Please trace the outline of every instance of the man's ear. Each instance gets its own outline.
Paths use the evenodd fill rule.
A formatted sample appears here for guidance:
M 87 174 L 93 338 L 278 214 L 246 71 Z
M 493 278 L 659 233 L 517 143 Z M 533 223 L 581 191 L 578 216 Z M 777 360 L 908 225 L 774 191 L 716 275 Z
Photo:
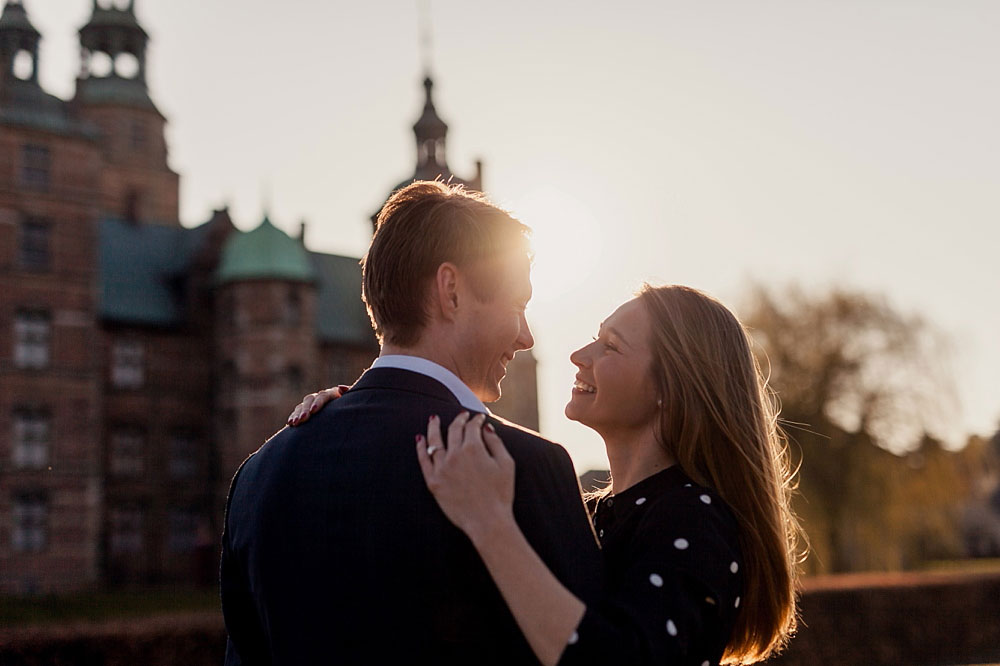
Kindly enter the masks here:
M 432 292 L 435 300 L 434 306 L 441 314 L 445 320 L 452 320 L 458 308 L 459 298 L 458 294 L 460 277 L 458 268 L 450 262 L 444 262 L 439 266 L 435 276 Z

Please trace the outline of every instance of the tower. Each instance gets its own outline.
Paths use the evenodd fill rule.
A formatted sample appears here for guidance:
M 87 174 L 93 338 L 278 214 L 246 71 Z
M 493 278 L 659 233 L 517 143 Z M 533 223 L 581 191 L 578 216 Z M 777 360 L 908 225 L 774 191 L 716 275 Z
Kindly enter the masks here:
M 301 242 L 278 230 L 266 215 L 259 226 L 248 232 L 231 234 L 224 246 L 216 275 L 216 323 L 215 360 L 219 381 L 218 402 L 222 416 L 216 436 L 223 479 L 228 480 L 243 460 L 279 428 L 294 405 L 319 382 L 316 299 L 317 271 Z M 228 488 L 219 488 L 222 499 Z
M 81 51 L 81 69 L 73 102 L 80 116 L 99 128 L 105 165 L 101 185 L 101 205 L 105 214 L 134 223 L 156 224 L 179 227 L 178 202 L 179 177 L 168 165 L 164 129 L 166 120 L 150 97 L 147 85 L 147 51 L 149 36 L 137 20 L 134 0 L 130 0 L 125 8 L 105 7 L 94 0 L 91 18 L 79 31 Z
M 75 117 L 67 103 L 43 90 L 37 77 L 40 37 L 20 0 L 7 0 L 0 18 L 0 294 L 0 466 L 0 591 L 18 593 L 86 588 L 97 584 L 99 577 L 99 543 L 102 494 L 99 436 L 100 373 L 100 339 L 96 313 L 98 188 L 101 166 L 95 133 Z
M 416 164 L 413 176 L 402 181 L 391 189 L 390 194 L 416 180 L 439 180 L 466 185 L 469 189 L 482 190 L 482 161 L 476 160 L 476 174 L 468 179 L 462 179 L 451 172 L 447 164 L 446 143 L 448 127 L 438 114 L 433 99 L 434 82 L 428 73 L 424 79 L 425 101 L 421 114 L 413 126 L 413 130 L 416 143 Z M 374 229 L 378 211 L 370 217 Z
M 5 5 L 0 21 L 0 81 L 0 85 L 12 79 L 25 81 L 34 85 L 38 85 L 37 66 L 38 62 L 40 34 L 31 23 L 24 7 L 20 0 L 11 0 Z
M 390 194 L 416 180 L 442 180 L 446 182 L 459 183 L 473 190 L 482 190 L 482 162 L 477 159 L 475 176 L 466 180 L 453 175 L 447 163 L 446 144 L 448 126 L 439 116 L 433 100 L 433 80 L 428 73 L 423 80 L 425 99 L 421 114 L 413 126 L 417 156 L 414 175 L 393 187 Z M 537 430 L 539 426 L 537 398 L 537 362 L 530 349 L 517 353 L 507 367 L 507 375 L 502 384 L 503 393 L 501 399 L 489 407 L 498 414 L 528 428 Z M 374 229 L 378 211 L 371 218 Z

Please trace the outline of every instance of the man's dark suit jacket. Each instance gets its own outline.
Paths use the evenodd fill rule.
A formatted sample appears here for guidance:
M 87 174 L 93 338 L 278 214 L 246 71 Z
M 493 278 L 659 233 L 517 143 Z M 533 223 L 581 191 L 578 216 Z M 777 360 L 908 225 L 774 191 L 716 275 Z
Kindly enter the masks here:
M 369 370 L 346 395 L 327 406 L 302 426 L 282 430 L 245 461 L 235 476 L 227 504 L 221 574 L 223 611 L 230 638 L 226 664 L 533 664 L 537 662 L 469 539 L 446 519 L 426 487 L 415 454 L 415 434 L 425 433 L 428 417 L 437 413 L 445 426 L 464 409 L 446 387 L 430 377 L 401 369 L 378 368 Z M 599 551 L 566 450 L 514 425 L 490 418 L 516 462 L 514 516 L 531 544 L 557 577 L 584 602 L 593 599 L 601 584 Z

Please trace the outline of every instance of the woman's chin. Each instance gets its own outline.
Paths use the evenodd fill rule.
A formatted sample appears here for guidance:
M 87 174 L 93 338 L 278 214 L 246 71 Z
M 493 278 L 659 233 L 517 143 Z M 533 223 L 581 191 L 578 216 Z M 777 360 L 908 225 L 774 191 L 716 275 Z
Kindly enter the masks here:
M 587 425 L 585 412 L 577 402 L 572 397 L 566 405 L 564 411 L 565 416 L 570 420 L 578 422 L 584 425 Z

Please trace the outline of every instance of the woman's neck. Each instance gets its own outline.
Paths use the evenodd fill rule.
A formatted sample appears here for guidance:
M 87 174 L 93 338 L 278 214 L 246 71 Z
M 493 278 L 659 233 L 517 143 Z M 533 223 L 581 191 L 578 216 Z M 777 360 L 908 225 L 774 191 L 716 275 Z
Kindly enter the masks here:
M 652 428 L 648 430 L 638 433 L 605 434 L 604 439 L 611 470 L 613 493 L 619 493 L 654 474 L 677 463 L 657 441 Z

